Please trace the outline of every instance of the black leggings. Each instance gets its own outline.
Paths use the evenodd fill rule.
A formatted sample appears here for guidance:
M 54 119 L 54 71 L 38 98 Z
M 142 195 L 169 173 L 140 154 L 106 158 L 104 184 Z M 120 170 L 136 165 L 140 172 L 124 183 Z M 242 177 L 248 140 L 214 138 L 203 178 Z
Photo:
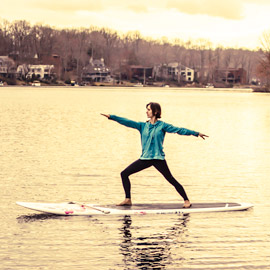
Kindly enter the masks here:
M 177 181 L 172 175 L 168 167 L 166 160 L 141 160 L 139 159 L 130 165 L 124 170 L 121 172 L 121 176 L 123 185 L 125 192 L 126 198 L 131 198 L 130 189 L 131 191 L 131 186 L 129 178 L 130 175 L 138 172 L 142 170 L 150 167 L 153 166 L 165 177 L 167 181 L 173 185 L 177 191 L 183 198 L 184 200 L 188 200 L 188 198 L 184 189 L 182 185 L 179 183 Z

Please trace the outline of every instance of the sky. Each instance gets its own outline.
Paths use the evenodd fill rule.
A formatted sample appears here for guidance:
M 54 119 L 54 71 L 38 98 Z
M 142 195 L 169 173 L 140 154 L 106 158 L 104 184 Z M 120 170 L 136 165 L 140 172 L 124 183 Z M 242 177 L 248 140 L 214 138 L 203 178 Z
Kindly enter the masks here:
M 185 41 L 203 39 L 210 41 L 214 47 L 217 46 L 254 49 L 259 47 L 263 32 L 270 31 L 270 22 L 269 18 L 270 10 L 270 0 L 152 0 L 46 0 L 8 0 L 1 4 L 0 22 L 4 20 L 11 22 L 18 20 L 25 20 L 29 22 L 33 25 L 37 23 L 47 25 L 58 28 L 88 28 L 92 26 L 109 28 L 116 31 L 120 34 L 124 34 L 130 31 L 139 31 L 143 37 L 157 39 L 166 38 L 170 41 L 177 39 Z

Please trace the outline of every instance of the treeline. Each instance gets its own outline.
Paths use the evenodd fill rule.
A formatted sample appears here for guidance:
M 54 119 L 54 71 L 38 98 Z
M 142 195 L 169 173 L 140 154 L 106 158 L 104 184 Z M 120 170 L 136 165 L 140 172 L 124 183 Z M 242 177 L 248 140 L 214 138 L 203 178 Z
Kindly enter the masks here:
M 198 71 L 198 82 L 206 82 L 211 81 L 215 69 L 240 68 L 244 68 L 247 73 L 248 82 L 255 76 L 258 59 L 260 52 L 243 49 L 218 47 L 214 48 L 212 44 L 208 40 L 202 39 L 185 42 L 180 39 L 176 39 L 172 42 L 165 37 L 159 40 L 147 38 L 143 38 L 139 32 L 129 32 L 125 34 L 120 34 L 114 30 L 96 27 L 75 29 L 58 29 L 43 25 L 32 25 L 26 21 L 13 21 L 15 22 L 2 21 L 0 25 L 0 55 L 15 55 L 17 64 L 30 63 L 35 56 L 56 54 L 61 57 L 63 70 L 61 79 L 65 79 L 68 72 L 73 72 L 79 76 L 83 67 L 88 64 L 90 56 L 96 59 L 103 58 L 107 66 L 111 68 L 112 73 L 120 72 L 125 65 L 141 65 L 147 67 L 152 67 L 159 64 L 167 64 L 171 62 L 177 62 Z

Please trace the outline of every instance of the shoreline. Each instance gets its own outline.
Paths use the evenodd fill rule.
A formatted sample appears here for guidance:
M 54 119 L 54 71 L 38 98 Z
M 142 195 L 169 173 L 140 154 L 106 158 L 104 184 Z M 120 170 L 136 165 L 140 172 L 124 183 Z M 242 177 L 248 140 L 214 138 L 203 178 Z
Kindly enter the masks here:
M 113 89 L 120 88 L 118 89 L 125 88 L 137 90 L 142 89 L 157 89 L 166 91 L 171 90 L 179 90 L 179 91 L 183 90 L 212 92 L 238 92 L 255 93 L 259 93 L 260 91 L 250 88 L 216 88 L 194 87 L 182 87 L 174 86 L 170 87 L 154 86 L 143 86 L 137 87 L 124 85 L 97 86 L 88 85 L 84 86 L 59 85 L 43 85 L 39 86 L 25 85 L 7 85 L 0 87 L 0 91 L 1 89 L 14 88 L 23 88 L 28 89 L 32 88 L 35 89 L 56 88 L 85 89 L 89 88 L 96 89 L 100 88 L 101 89 L 109 88 Z M 261 91 L 263 93 L 270 93 L 270 92 Z
M 171 89 L 178 90 L 185 90 L 208 91 L 214 91 L 235 92 L 242 92 L 265 93 L 270 93 L 270 90 L 266 88 L 248 85 L 240 85 L 232 87 L 206 87 L 202 85 L 196 84 L 190 85 L 180 86 L 173 84 L 155 83 L 152 85 L 146 85 L 135 83 L 128 82 L 124 82 L 120 84 L 104 83 L 94 83 L 91 85 L 82 85 L 74 84 L 76 85 L 67 84 L 60 82 L 57 84 L 52 84 L 40 83 L 39 85 L 35 85 L 20 83 L 14 85 L 2 84 L 0 88 L 8 88 L 12 87 L 19 88 L 50 88 L 54 87 L 81 88 L 125 88 L 144 89 L 149 88 L 147 89 L 153 88 L 160 89 L 164 89 L 164 91 Z

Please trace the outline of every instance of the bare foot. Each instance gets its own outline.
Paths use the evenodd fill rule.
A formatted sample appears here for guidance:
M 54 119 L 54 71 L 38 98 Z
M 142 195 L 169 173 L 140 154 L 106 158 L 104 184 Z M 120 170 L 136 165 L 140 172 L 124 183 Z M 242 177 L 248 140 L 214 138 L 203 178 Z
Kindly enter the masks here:
M 190 208 L 192 205 L 189 200 L 185 200 L 184 203 L 183 208 Z
M 130 198 L 126 198 L 124 201 L 116 205 L 119 206 L 131 206 L 132 204 L 132 202 Z

